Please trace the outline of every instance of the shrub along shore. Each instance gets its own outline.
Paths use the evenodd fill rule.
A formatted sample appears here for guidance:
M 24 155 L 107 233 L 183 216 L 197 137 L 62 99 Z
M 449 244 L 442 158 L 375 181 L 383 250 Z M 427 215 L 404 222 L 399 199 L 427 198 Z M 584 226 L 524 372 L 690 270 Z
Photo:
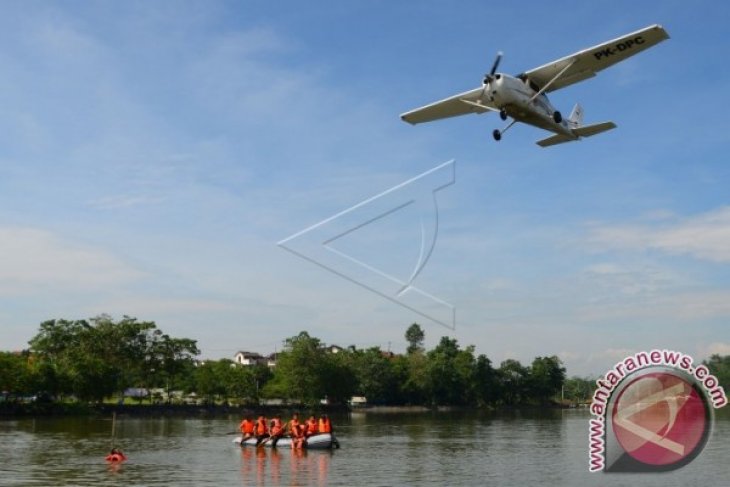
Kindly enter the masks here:
M 424 346 L 425 333 L 418 324 L 411 324 L 404 333 L 408 346 L 406 353 L 398 354 L 375 347 L 367 348 L 328 346 L 305 331 L 284 340 L 283 350 L 275 355 L 275 367 L 264 363 L 244 366 L 229 359 L 200 360 L 196 339 L 173 337 L 161 331 L 154 322 L 142 321 L 126 316 L 118 321 L 104 315 L 87 320 L 51 320 L 41 323 L 38 333 L 29 341 L 29 349 L 19 352 L 0 352 L 0 415 L 110 414 L 114 410 L 124 414 L 145 415 L 204 415 L 281 410 L 318 411 L 324 408 L 346 411 L 355 396 L 368 405 L 390 408 L 411 407 L 426 411 L 448 408 L 497 410 L 524 407 L 545 408 L 584 404 L 590 400 L 596 383 L 590 378 L 566 378 L 565 369 L 557 355 L 537 357 L 527 366 L 514 359 L 505 360 L 496 368 L 484 354 L 476 354 L 474 346 L 461 347 L 456 339 L 445 336 L 429 351 Z M 730 357 L 712 356 L 707 364 L 725 387 L 730 373 Z M 141 397 L 132 400 L 124 395 L 137 390 Z

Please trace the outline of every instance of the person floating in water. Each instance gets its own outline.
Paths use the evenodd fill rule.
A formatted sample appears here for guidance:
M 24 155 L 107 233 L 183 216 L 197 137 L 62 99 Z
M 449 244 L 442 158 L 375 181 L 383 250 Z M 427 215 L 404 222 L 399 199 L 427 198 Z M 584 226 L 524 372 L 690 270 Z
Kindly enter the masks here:
M 112 448 L 109 454 L 105 458 L 106 461 L 116 463 L 121 462 L 127 459 L 127 458 L 122 451 L 116 448 Z

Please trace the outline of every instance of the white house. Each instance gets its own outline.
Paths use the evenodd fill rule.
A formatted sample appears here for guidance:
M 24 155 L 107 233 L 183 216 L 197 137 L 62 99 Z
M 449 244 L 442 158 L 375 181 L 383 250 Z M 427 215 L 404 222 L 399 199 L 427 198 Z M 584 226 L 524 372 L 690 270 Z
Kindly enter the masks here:
M 238 364 L 247 366 L 254 365 L 261 363 L 264 363 L 265 359 L 259 353 L 253 352 L 240 351 L 235 354 L 234 358 L 234 362 Z
M 277 353 L 272 353 L 265 358 L 266 364 L 268 367 L 272 368 L 276 366 L 277 360 Z

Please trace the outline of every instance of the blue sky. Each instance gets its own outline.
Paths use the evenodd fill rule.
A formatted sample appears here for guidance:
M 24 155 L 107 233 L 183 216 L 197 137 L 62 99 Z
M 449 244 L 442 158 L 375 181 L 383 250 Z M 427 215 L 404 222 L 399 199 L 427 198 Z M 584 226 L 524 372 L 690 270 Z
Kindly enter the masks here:
M 0 349 L 24 349 L 43 319 L 91 317 L 100 313 L 154 320 L 166 333 L 198 339 L 204 358 L 231 357 L 238 349 L 273 352 L 284 338 L 305 330 L 331 344 L 405 348 L 403 332 L 414 320 L 423 324 L 430 347 L 445 333 L 499 362 L 509 357 L 528 362 L 538 355 L 561 355 L 571 374 L 600 374 L 630 352 L 656 347 L 677 349 L 701 359 L 713 352 L 730 353 L 730 184 L 728 106 L 727 30 L 730 8 L 718 2 L 617 2 L 593 5 L 582 2 L 532 3 L 452 2 L 241 2 L 68 2 L 6 2 L 0 22 Z M 283 250 L 276 242 L 453 158 L 456 162 L 456 182 L 438 193 L 439 223 L 436 248 L 414 284 L 456 307 L 456 329 L 451 331 Z M 565 114 L 580 100 L 587 122 L 614 120 L 618 129 L 584 141 L 542 149 L 533 142 L 548 135 L 529 126 L 515 126 L 496 144 L 490 132 L 503 124 L 495 115 L 469 116 L 411 127 L 398 119 L 401 112 L 479 85 L 499 49 L 505 53 L 500 69 L 514 74 L 653 23 L 663 24 L 671 39 L 584 82 L 551 94 L 551 101 Z M 420 214 L 408 210 L 347 237 L 344 250 L 394 275 L 406 276 L 418 257 Z

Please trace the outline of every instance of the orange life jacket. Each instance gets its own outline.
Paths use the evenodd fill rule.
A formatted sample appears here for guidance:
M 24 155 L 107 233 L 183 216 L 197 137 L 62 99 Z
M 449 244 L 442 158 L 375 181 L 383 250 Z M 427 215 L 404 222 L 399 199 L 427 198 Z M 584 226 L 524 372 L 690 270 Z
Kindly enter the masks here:
M 261 417 L 257 420 L 256 425 L 256 434 L 260 436 L 261 435 L 266 435 L 268 430 L 265 418 Z
M 120 462 L 126 459 L 126 458 L 123 454 L 117 453 L 112 453 L 114 454 L 109 454 L 105 459 L 106 461 L 113 462 Z
M 301 436 L 301 432 L 299 427 L 300 425 L 298 420 L 296 419 L 291 419 L 289 423 L 289 431 L 291 436 L 293 437 L 297 437 Z
M 271 436 L 277 436 L 281 434 L 283 430 L 281 420 L 277 418 L 273 418 L 271 426 L 270 431 Z
M 244 419 L 241 424 L 240 426 L 241 432 L 245 435 L 253 435 L 254 431 L 254 422 L 247 419 Z
M 322 433 L 331 433 L 332 431 L 332 425 L 330 422 L 329 418 L 325 419 L 323 418 L 319 418 L 319 432 Z
M 315 419 L 311 419 L 306 421 L 306 433 L 310 435 L 312 434 L 316 434 L 318 431 L 318 424 L 316 420 Z
M 319 433 L 330 433 L 331 431 L 331 424 L 329 418 L 325 419 L 320 417 L 318 427 Z

